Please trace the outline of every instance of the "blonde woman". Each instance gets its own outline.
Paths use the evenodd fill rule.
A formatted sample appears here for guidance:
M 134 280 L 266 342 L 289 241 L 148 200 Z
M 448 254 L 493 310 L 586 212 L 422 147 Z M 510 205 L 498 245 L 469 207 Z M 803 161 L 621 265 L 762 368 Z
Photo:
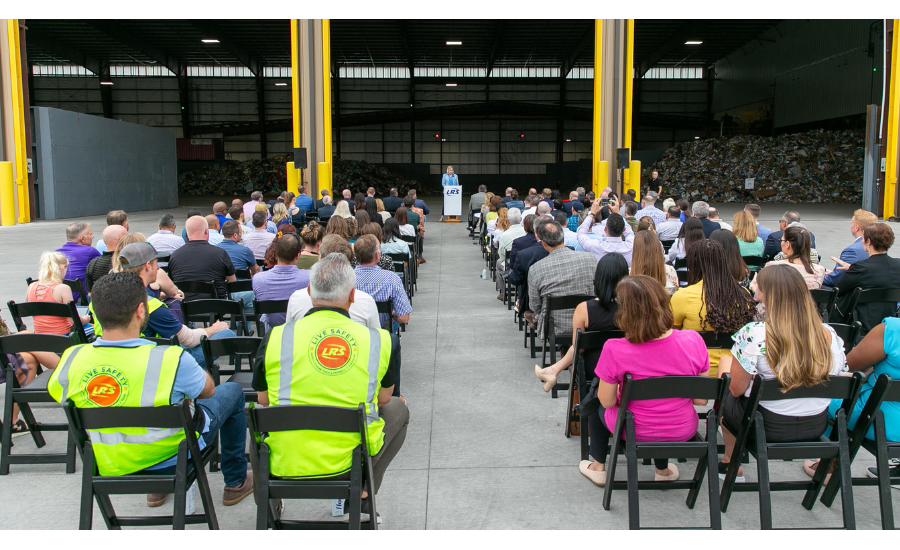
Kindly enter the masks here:
M 733 336 L 735 343 L 731 351 L 734 357 L 724 356 L 720 358 L 718 374 L 731 373 L 731 383 L 722 406 L 722 421 L 725 449 L 723 461 L 719 466 L 720 477 L 724 475 L 731 457 L 751 387 L 752 377 L 757 374 L 768 380 L 775 379 L 787 390 L 802 386 L 814 386 L 841 372 L 845 363 L 843 343 L 832 328 L 823 323 L 800 272 L 790 265 L 769 263 L 757 276 L 758 286 L 757 296 L 766 307 L 767 315 L 766 322 L 749 322 Z M 815 441 L 827 428 L 827 410 L 831 400 L 810 398 L 760 402 L 759 409 L 763 416 L 767 442 Z M 743 481 L 739 470 L 738 481 Z
M 332 217 L 339 216 L 345 218 L 349 218 L 353 216 L 353 215 L 350 211 L 348 202 L 343 200 L 337 204 L 334 212 Z
M 291 218 L 288 213 L 287 208 L 284 203 L 276 203 L 273 207 L 273 212 L 272 223 L 274 223 L 278 232 L 282 224 L 291 224 Z
M 486 224 L 487 220 L 485 218 L 487 214 L 490 210 L 491 201 L 495 195 L 491 192 L 485 193 L 484 201 L 481 207 L 480 214 L 480 219 L 483 221 L 481 222 Z
M 375 203 L 376 201 L 376 212 L 382 217 L 382 222 L 386 222 L 391 217 L 390 213 L 386 211 L 382 199 L 376 198 Z
M 39 267 L 38 280 L 29 285 L 26 296 L 26 302 L 48 302 L 64 304 L 74 300 L 71 288 L 62 282 L 68 266 L 68 259 L 60 252 L 44 252 L 41 257 Z M 34 333 L 65 335 L 71 333 L 72 323 L 71 319 L 51 316 L 33 316 Z M 82 324 L 86 325 L 90 323 L 90 317 L 85 315 L 80 317 Z
M 755 256 L 762 257 L 764 252 L 764 242 L 759 236 L 755 220 L 752 215 L 743 210 L 738 212 L 734 216 L 734 221 L 733 232 L 738 242 L 741 256 Z
M 150 285 L 149 290 L 157 295 L 153 297 L 164 300 L 171 298 L 182 300 L 184 296 L 183 292 L 179 290 L 165 271 L 160 269 L 157 274 L 156 282 Z M 143 234 L 135 232 L 122 237 L 114 250 L 112 260 L 112 272 L 122 272 L 122 267 L 118 260 L 119 254 L 123 248 L 129 244 L 136 242 L 146 242 L 147 240 Z
M 494 244 L 497 244 L 501 235 L 510 227 L 510 222 L 507 214 L 508 210 L 505 206 L 501 206 L 498 210 L 498 219 L 488 222 L 488 232 L 492 237 Z M 491 224 L 493 224 L 493 230 L 491 230 Z

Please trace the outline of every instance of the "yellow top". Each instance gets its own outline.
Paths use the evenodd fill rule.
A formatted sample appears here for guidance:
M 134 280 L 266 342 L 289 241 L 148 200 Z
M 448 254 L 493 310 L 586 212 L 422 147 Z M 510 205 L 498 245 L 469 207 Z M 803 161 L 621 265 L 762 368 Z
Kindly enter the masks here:
M 702 300 L 702 292 L 703 284 L 702 280 L 696 284 L 678 289 L 672 296 L 670 301 L 674 315 L 674 329 L 686 329 L 698 331 L 706 331 L 713 330 L 705 321 L 701 327 L 700 321 L 701 317 L 705 320 L 707 315 L 705 304 Z M 725 355 L 731 356 L 730 351 L 718 349 L 708 349 L 710 364 L 709 375 L 715 377 L 717 372 L 717 367 L 719 363 L 719 358 Z
M 488 212 L 485 217 L 486 221 L 490 221 L 497 218 L 499 213 L 495 212 Z

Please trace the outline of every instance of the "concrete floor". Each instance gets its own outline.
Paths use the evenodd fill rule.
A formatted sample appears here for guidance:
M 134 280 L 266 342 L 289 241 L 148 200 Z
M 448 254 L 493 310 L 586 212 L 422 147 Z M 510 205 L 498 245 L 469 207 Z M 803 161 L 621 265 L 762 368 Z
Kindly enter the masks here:
M 479 279 L 484 263 L 462 224 L 438 224 L 434 215 L 427 227 L 425 254 L 428 262 L 422 267 L 410 325 L 403 337 L 403 392 L 409 403 L 411 418 L 406 444 L 389 469 L 377 501 L 387 529 L 627 529 L 627 496 L 616 492 L 609 513 L 601 508 L 602 492 L 578 473 L 579 442 L 563 437 L 565 401 L 544 393 L 532 373 L 533 364 L 506 307 L 497 301 L 493 282 Z M 63 465 L 12 466 L 9 476 L 0 476 L 0 528 L 72 529 L 77 527 L 81 461 L 75 475 L 65 475 Z M 0 301 L 25 299 L 25 278 L 35 274 L 41 252 L 61 246 L 68 219 L 0 229 L 5 251 L 0 259 Z M 848 222 L 853 205 L 763 205 L 762 224 L 774 228 L 784 209 L 797 209 L 816 238 L 823 257 L 836 255 L 851 241 Z M 642 492 L 642 522 L 647 526 L 704 525 L 708 523 L 706 494 L 702 491 L 695 510 L 686 509 L 683 491 Z M 775 493 L 773 501 L 776 527 L 827 527 L 841 524 L 839 502 L 829 510 L 818 502 L 811 513 L 800 506 L 800 493 Z M 722 521 L 727 529 L 758 529 L 758 501 L 753 493 L 736 495 Z M 880 529 L 876 487 L 854 488 L 857 526 L 869 529 Z M 222 529 L 253 529 L 256 509 L 251 498 L 231 508 L 217 503 L 216 510 Z M 330 505 L 326 502 L 288 502 L 286 516 L 329 517 Z M 130 213 L 131 230 L 152 234 L 161 211 Z M 772 480 L 805 479 L 799 461 L 773 464 Z M 122 514 L 147 514 L 143 496 L 122 496 L 112 499 Z M 64 434 L 49 434 L 44 452 L 60 452 L 64 447 Z M 47 407 L 35 408 L 38 418 L 51 421 L 63 419 L 61 411 Z M 863 450 L 852 468 L 856 476 L 875 462 Z M 34 452 L 30 437 L 19 437 L 13 452 Z M 223 487 L 221 474 L 210 475 L 214 498 L 218 499 Z M 86 218 L 97 236 L 106 224 L 101 216 Z M 717 205 L 728 222 L 740 204 Z M 174 209 L 180 232 L 188 207 Z M 693 461 L 679 465 L 684 478 L 693 471 Z M 640 466 L 640 479 L 650 479 L 652 468 Z M 166 505 L 151 513 L 171 513 L 171 498 Z M 895 521 L 900 522 L 900 502 L 895 498 Z M 104 529 L 95 505 L 95 528 Z M 746 476 L 755 480 L 755 463 L 751 463 Z M 40 510 L 35 514 L 22 514 L 22 510 Z

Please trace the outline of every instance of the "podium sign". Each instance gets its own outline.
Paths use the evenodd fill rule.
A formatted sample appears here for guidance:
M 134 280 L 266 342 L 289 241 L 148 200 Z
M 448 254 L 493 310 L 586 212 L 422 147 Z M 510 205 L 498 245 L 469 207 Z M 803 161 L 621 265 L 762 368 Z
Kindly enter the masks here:
M 444 204 L 444 216 L 461 216 L 462 204 L 462 186 L 443 186 Z

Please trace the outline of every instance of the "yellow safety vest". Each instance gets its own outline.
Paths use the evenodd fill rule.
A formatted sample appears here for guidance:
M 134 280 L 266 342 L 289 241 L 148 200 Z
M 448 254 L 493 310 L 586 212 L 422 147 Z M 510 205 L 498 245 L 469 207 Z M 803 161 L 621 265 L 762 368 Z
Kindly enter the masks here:
M 67 348 L 48 382 L 48 393 L 61 404 L 71 399 L 77 408 L 113 407 L 144 407 L 169 405 L 179 361 L 184 349 L 178 346 L 158 346 L 151 344 L 130 348 L 84 344 Z M 157 464 L 177 454 L 179 444 L 184 438 L 184 430 L 134 427 L 94 430 L 88 431 L 100 474 L 106 476 L 127 475 Z
M 160 307 L 166 306 L 163 302 L 154 297 L 148 297 L 148 316 Z M 102 328 L 98 319 L 93 310 L 93 301 L 89 305 L 89 309 L 95 322 L 93 323 L 95 336 L 100 337 L 102 336 Z M 155 334 L 142 334 L 142 336 L 146 336 L 155 337 L 159 335 Z
M 386 330 L 368 328 L 337 312 L 319 311 L 310 316 L 272 328 L 265 354 L 265 371 L 270 406 L 287 405 L 313 405 L 357 408 L 360 402 L 366 404 L 367 445 L 370 455 L 376 455 L 382 448 L 384 422 L 379 416 L 377 399 L 381 381 L 388 369 L 391 351 L 391 336 Z M 351 465 L 353 449 L 359 444 L 359 435 L 352 433 L 339 433 L 308 430 L 270 433 L 265 441 L 270 447 L 270 467 L 274 475 L 286 477 L 307 477 L 333 475 L 347 471 Z

